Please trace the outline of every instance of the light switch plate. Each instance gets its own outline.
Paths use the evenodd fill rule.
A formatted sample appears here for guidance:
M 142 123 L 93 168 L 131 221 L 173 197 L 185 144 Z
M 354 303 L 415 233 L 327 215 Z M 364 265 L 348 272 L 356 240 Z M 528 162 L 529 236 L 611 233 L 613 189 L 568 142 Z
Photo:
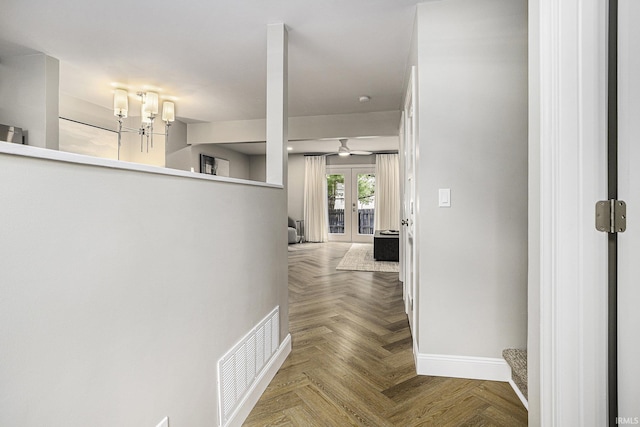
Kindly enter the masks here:
M 448 189 L 439 189 L 439 207 L 451 207 L 450 189 L 446 188 Z
M 167 415 L 159 424 L 158 423 L 156 427 L 169 427 L 169 423 L 168 416 Z

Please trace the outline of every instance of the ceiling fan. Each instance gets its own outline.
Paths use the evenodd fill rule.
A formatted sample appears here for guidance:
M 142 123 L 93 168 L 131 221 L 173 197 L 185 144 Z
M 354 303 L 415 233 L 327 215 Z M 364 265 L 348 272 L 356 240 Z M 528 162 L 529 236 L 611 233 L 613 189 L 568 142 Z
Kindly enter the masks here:
M 347 143 L 348 139 L 339 139 L 341 145 L 340 146 L 337 152 L 332 153 L 328 153 L 327 155 L 331 155 L 338 154 L 339 156 L 360 155 L 370 155 L 373 153 L 369 151 L 355 150 L 351 150 L 347 145 Z

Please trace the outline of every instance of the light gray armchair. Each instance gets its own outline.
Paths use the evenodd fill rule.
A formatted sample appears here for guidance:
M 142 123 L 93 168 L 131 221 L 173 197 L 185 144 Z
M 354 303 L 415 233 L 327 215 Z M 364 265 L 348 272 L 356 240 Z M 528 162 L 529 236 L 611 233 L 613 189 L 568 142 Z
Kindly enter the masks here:
M 298 238 L 296 228 L 296 222 L 290 217 L 288 217 L 288 242 L 289 244 L 298 242 Z

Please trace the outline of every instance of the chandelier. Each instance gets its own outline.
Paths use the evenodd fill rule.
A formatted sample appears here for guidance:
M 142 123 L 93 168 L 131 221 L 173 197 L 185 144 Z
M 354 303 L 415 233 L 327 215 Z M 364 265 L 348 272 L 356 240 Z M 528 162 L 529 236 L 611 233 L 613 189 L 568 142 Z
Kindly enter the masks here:
M 153 147 L 153 135 L 165 135 L 165 143 L 168 143 L 169 135 L 169 128 L 175 119 L 175 104 L 171 101 L 164 101 L 162 104 L 162 114 L 161 118 L 165 123 L 165 128 L 164 133 L 158 133 L 154 132 L 154 120 L 157 116 L 158 112 L 159 100 L 158 93 L 154 92 L 137 92 L 136 95 L 141 99 L 141 124 L 139 128 L 130 128 L 123 125 L 123 119 L 127 118 L 128 114 L 128 92 L 123 89 L 116 89 L 114 92 L 114 114 L 118 119 L 118 160 L 120 157 L 121 137 L 123 132 L 139 133 L 142 153 L 144 150 L 144 141 L 146 136 L 146 151 L 149 152 L 149 146 Z

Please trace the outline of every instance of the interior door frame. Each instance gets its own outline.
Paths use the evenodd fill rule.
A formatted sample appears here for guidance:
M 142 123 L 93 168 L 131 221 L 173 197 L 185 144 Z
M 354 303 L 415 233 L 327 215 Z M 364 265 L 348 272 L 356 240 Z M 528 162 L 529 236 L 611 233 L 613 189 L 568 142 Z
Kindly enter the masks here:
M 528 321 L 529 425 L 561 426 L 570 425 L 600 426 L 607 424 L 607 403 L 603 392 L 607 387 L 607 263 L 606 236 L 596 231 L 594 224 L 594 206 L 597 201 L 607 199 L 606 135 L 606 55 L 607 3 L 597 0 L 584 0 L 580 2 L 559 2 L 555 0 L 529 0 L 529 270 Z
M 618 0 L 609 0 L 608 4 L 609 8 L 608 13 L 608 68 L 607 113 L 608 117 L 607 124 L 607 200 L 618 200 L 618 194 Z M 610 427 L 615 427 L 618 423 L 618 324 L 618 237 L 617 233 L 608 233 L 608 369 L 608 423 Z
M 402 147 L 402 185 L 403 191 L 402 195 L 401 240 L 404 244 L 401 253 L 401 264 L 403 264 L 403 288 L 405 308 L 411 328 L 415 352 L 417 348 L 418 326 L 418 298 L 416 264 L 416 238 L 415 227 L 416 169 L 415 171 L 417 142 L 416 123 L 417 102 L 416 97 L 416 67 L 412 66 L 404 102 L 401 127 L 402 131 L 401 139 Z
M 640 139 L 640 127 L 638 120 L 640 109 L 640 85 L 637 77 L 640 70 L 640 30 L 637 26 L 637 21 L 640 16 L 640 4 L 635 0 L 619 0 L 618 5 L 618 67 L 617 78 L 618 110 L 617 124 L 618 156 L 618 199 L 625 201 L 627 205 L 629 223 L 626 231 L 618 236 L 617 241 L 617 366 L 617 384 L 612 386 L 618 390 L 617 408 L 618 416 L 627 420 L 631 417 L 636 424 L 640 414 L 640 367 L 637 362 L 640 357 L 640 346 L 637 339 L 637 327 L 640 323 L 640 287 L 638 287 L 639 268 L 637 262 L 640 251 L 640 230 L 638 226 L 638 206 L 640 206 L 640 174 L 636 166 L 640 158 L 638 143 Z

